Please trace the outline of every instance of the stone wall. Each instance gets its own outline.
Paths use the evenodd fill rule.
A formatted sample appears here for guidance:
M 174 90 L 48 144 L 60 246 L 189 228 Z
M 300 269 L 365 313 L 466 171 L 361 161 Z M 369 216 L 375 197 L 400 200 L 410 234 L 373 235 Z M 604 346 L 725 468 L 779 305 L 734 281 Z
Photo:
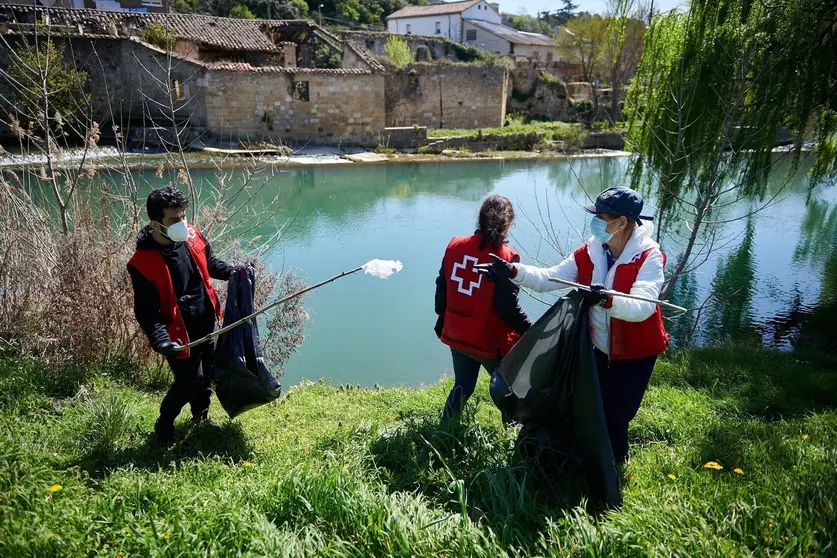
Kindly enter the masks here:
M 207 127 L 211 133 L 254 139 L 274 139 L 288 143 L 339 144 L 373 146 L 378 144 L 378 136 L 384 127 L 384 76 L 379 74 L 326 70 L 257 72 L 213 70 L 205 72 L 198 83 L 206 103 Z
M 391 34 L 379 32 L 344 31 L 340 35 L 343 42 L 350 42 L 378 56 L 384 56 L 384 48 Z M 417 48 L 421 46 L 428 48 L 435 60 L 447 58 L 456 61 L 454 50 L 450 47 L 449 42 L 439 38 L 409 35 L 398 36 L 406 42 L 415 56 Z
M 531 119 L 542 119 L 568 121 L 572 119 L 570 102 L 566 85 L 557 79 L 553 74 L 537 69 L 516 69 L 510 72 L 510 83 L 507 109 L 508 113 L 520 113 Z
M 210 134 L 225 138 L 267 138 L 288 143 L 337 144 L 375 146 L 385 125 L 384 74 L 360 70 L 321 70 L 266 68 L 251 69 L 243 64 L 211 65 L 181 58 L 171 59 L 171 75 L 167 74 L 168 55 L 134 39 L 116 38 L 111 39 L 72 39 L 72 48 L 65 48 L 65 56 L 73 55 L 75 66 L 88 72 L 88 84 L 94 118 L 107 136 L 115 123 L 122 130 L 152 125 L 171 127 L 171 118 L 169 88 L 177 94 L 173 102 L 177 124 L 207 129 Z M 0 79 L 0 99 L 14 99 L 15 95 L 6 79 Z M 10 62 L 8 49 L 0 49 L 0 66 L 7 68 Z M 3 114 L 15 108 L 0 102 Z M 8 136 L 9 129 L 0 127 L 0 136 Z
M 417 125 L 432 128 L 474 128 L 502 126 L 505 118 L 508 81 L 505 68 L 446 64 L 414 64 L 402 70 L 388 69 L 386 76 L 386 123 L 392 127 Z

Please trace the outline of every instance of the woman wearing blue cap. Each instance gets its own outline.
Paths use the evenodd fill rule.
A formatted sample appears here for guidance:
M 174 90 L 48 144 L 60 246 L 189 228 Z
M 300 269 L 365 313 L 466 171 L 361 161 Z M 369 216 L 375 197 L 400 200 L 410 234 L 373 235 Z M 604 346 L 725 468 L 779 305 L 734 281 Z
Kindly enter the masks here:
M 481 271 L 492 279 L 511 278 L 516 284 L 541 292 L 566 288 L 548 279 L 557 278 L 590 286 L 592 290 L 587 295 L 591 303 L 590 321 L 603 402 L 612 449 L 617 461 L 624 461 L 628 454 L 628 424 L 636 414 L 645 392 L 658 355 L 666 350 L 669 337 L 665 330 L 660 309 L 656 304 L 620 297 L 609 296 L 597 291 L 606 289 L 653 299 L 658 299 L 664 280 L 665 256 L 652 238 L 653 226 L 649 217 L 642 216 L 643 200 L 637 192 L 627 188 L 610 188 L 599 195 L 594 203 L 584 207 L 591 214 L 590 225 L 593 236 L 560 264 L 548 269 L 507 262 L 495 256 L 493 264 L 481 266 Z

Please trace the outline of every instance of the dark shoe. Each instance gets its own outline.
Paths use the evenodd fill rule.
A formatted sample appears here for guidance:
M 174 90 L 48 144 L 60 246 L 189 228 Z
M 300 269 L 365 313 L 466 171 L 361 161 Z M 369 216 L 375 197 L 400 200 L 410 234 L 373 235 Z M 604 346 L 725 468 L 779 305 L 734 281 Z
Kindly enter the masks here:
M 156 442 L 159 447 L 170 447 L 175 442 L 174 433 L 174 425 L 162 425 L 159 419 L 155 422 L 154 433 Z

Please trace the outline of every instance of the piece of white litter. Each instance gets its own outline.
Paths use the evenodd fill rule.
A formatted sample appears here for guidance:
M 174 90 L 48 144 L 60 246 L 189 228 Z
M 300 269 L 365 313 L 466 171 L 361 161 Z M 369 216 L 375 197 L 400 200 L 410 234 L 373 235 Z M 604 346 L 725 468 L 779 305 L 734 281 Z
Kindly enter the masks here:
M 362 266 L 364 272 L 380 279 L 387 279 L 394 273 L 400 272 L 403 268 L 403 264 L 399 261 L 383 260 L 375 259 Z

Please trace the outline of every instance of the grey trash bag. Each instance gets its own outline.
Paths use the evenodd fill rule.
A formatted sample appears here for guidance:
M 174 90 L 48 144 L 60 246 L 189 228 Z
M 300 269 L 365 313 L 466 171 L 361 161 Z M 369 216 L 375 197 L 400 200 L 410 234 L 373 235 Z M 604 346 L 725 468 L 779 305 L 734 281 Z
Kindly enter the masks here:
M 552 441 L 562 440 L 560 450 L 582 466 L 585 472 L 592 499 L 611 507 L 619 507 L 622 501 L 621 488 L 608 434 L 589 326 L 589 305 L 579 291 L 573 290 L 554 305 L 531 327 L 506 356 L 493 375 L 490 393 L 495 403 L 502 412 L 523 425 L 520 438 L 539 439 L 548 444 Z
M 214 358 L 214 378 L 216 394 L 220 403 L 231 419 L 246 411 L 268 403 L 280 397 L 281 393 L 281 385 L 267 368 L 261 350 L 256 320 L 250 320 L 239 326 L 220 335 Z M 255 274 L 252 267 L 248 266 L 235 271 L 229 281 L 224 320 L 224 327 L 254 313 Z

